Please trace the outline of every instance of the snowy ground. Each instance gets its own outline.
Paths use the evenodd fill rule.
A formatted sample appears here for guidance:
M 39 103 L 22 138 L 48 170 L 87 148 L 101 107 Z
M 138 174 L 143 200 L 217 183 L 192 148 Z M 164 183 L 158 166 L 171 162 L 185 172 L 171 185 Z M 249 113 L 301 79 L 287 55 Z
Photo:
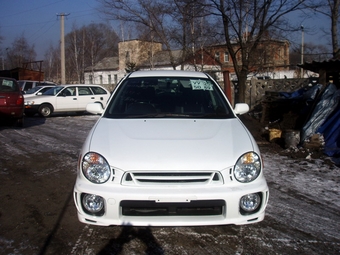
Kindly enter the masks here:
M 261 223 L 241 226 L 163 227 L 140 228 L 136 227 L 99 227 L 78 223 L 72 196 L 72 190 L 75 180 L 77 155 L 87 133 L 98 117 L 90 115 L 78 116 L 57 116 L 45 119 L 35 117 L 26 119 L 26 127 L 22 129 L 0 125 L 0 183 L 0 254 L 310 254 L 340 254 L 340 168 L 326 164 L 323 159 L 299 159 L 282 156 L 266 144 L 259 145 L 264 157 L 265 174 L 270 190 L 270 199 L 265 218 Z

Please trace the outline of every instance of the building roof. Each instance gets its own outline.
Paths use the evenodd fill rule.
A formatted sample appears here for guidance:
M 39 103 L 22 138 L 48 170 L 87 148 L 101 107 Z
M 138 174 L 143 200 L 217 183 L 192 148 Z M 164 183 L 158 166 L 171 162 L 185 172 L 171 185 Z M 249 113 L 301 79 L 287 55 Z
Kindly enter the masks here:
M 319 70 L 325 70 L 328 72 L 339 72 L 340 70 L 340 60 L 338 59 L 331 59 L 326 61 L 318 62 L 314 61 L 310 62 L 306 62 L 303 64 L 298 64 L 299 67 L 318 73 L 321 71 Z
M 92 70 L 92 66 L 85 68 L 85 72 L 96 71 L 114 70 L 118 70 L 119 68 L 119 58 L 117 57 L 105 57 L 94 66 Z
M 159 51 L 154 54 L 152 61 L 153 66 L 155 67 L 159 66 L 157 67 L 163 66 L 161 67 L 167 66 L 171 66 L 170 58 L 169 53 L 168 51 Z M 181 63 L 182 51 L 180 50 L 173 50 L 172 53 L 174 60 L 175 65 Z M 147 67 L 151 66 L 151 59 L 150 59 L 140 63 L 140 67 Z

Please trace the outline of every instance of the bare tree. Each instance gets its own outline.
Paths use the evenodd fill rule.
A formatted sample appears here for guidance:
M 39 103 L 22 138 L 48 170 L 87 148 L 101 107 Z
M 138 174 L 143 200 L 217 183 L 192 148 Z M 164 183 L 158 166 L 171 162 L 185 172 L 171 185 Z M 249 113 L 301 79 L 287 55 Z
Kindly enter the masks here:
M 245 94 L 247 74 L 249 73 L 250 67 L 254 65 L 252 61 L 252 57 L 256 52 L 259 46 L 264 39 L 268 39 L 272 33 L 281 34 L 294 31 L 294 28 L 290 26 L 289 21 L 286 17 L 289 14 L 302 8 L 305 0 L 284 0 L 280 1 L 274 0 L 222 0 L 210 0 L 208 8 L 212 10 L 212 15 L 218 18 L 222 21 L 226 46 L 228 50 L 234 66 L 235 72 L 238 78 L 239 90 L 238 102 L 245 102 Z
M 340 57 L 339 39 L 338 28 L 339 21 L 340 15 L 339 10 L 340 12 L 340 0 L 317 0 L 314 4 L 313 1 L 314 0 L 310 0 L 312 1 L 312 3 L 307 6 L 312 9 L 315 12 L 325 16 L 329 18 L 330 22 L 330 27 L 329 32 L 330 30 L 331 42 L 332 46 L 333 58 L 339 59 Z
M 182 67 L 186 60 L 193 59 L 192 65 L 193 64 L 196 70 L 204 68 L 196 63 L 197 56 L 194 56 L 208 44 L 217 43 L 216 36 L 218 33 L 215 26 L 211 24 L 212 20 L 209 17 L 209 11 L 206 7 L 206 0 L 172 0 L 174 8 L 171 9 L 175 10 L 170 15 L 172 19 L 171 26 L 171 33 L 172 39 L 182 51 Z
M 45 51 L 44 58 L 43 67 L 45 74 L 45 80 L 57 82 L 57 83 L 61 82 L 60 79 L 60 48 L 58 47 L 56 48 L 51 44 L 46 52 Z
M 170 61 L 174 69 L 176 65 L 174 56 L 172 54 L 172 38 L 170 28 L 171 19 L 170 15 L 173 11 L 171 4 L 168 0 L 98 0 L 102 3 L 103 11 L 109 19 L 118 20 L 126 24 L 141 25 L 147 28 L 147 35 L 143 38 L 149 38 L 150 41 L 157 41 L 162 43 L 169 54 Z M 135 32 L 136 36 L 138 33 L 136 30 Z
M 100 23 L 101 24 L 90 24 L 79 29 L 74 26 L 72 31 L 66 35 L 66 39 L 65 39 L 67 56 L 66 63 L 68 72 L 67 77 L 69 81 L 76 81 L 79 83 L 84 83 L 84 71 L 86 67 L 93 66 L 104 57 L 113 56 L 117 56 L 117 51 L 119 38 L 109 25 Z
M 330 54 L 328 49 L 326 45 L 309 43 L 305 43 L 304 46 L 304 58 L 305 62 L 319 61 L 323 61 L 329 59 L 331 54 Z M 301 60 L 301 49 L 298 47 L 294 47 L 291 49 L 290 56 L 290 63 L 291 65 L 295 65 L 300 64 Z
M 6 52 L 6 58 L 7 68 L 10 69 L 23 66 L 23 63 L 31 62 L 35 60 L 36 54 L 35 50 L 34 49 L 34 45 L 30 45 L 24 35 L 22 34 L 20 37 L 16 38 L 12 44 L 12 46 L 7 49 Z

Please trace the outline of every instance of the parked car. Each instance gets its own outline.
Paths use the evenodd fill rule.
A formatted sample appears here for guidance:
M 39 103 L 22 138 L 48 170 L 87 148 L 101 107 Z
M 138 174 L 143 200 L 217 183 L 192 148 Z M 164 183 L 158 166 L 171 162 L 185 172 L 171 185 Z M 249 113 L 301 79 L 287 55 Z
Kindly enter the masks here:
M 50 116 L 53 112 L 78 112 L 82 113 L 85 112 L 87 104 L 95 102 L 99 103 L 101 107 L 105 107 L 108 99 L 110 96 L 110 92 L 101 86 L 97 85 L 86 85 L 75 84 L 71 85 L 56 86 L 48 90 L 39 96 L 35 96 L 25 99 L 25 114 L 28 116 L 32 116 L 37 113 L 42 116 L 46 117 Z
M 79 155 L 77 179 L 74 188 L 74 200 L 80 222 L 97 225 L 177 226 L 198 225 L 247 224 L 261 221 L 264 217 L 269 195 L 268 187 L 264 176 L 261 155 L 255 140 L 236 115 L 248 112 L 249 108 L 247 104 L 237 104 L 233 110 L 219 85 L 207 74 L 199 72 L 175 71 L 135 71 L 123 78 L 114 91 L 105 109 L 97 103 L 92 103 L 87 106 L 87 111 L 102 115 L 90 132 Z
M 41 95 L 45 92 L 51 88 L 55 87 L 57 85 L 48 85 L 44 86 L 37 86 L 26 91 L 27 92 L 23 92 L 24 94 L 24 98 L 26 99 L 33 96 Z
M 22 127 L 24 123 L 24 98 L 21 91 L 19 86 L 16 80 L 11 78 L 0 77 L 0 118 L 5 119 L 9 119 L 14 120 L 17 125 Z
M 55 85 L 53 86 L 57 85 L 56 84 L 52 82 L 46 81 L 40 81 L 24 80 L 18 80 L 19 85 L 22 91 L 25 92 L 32 88 L 36 87 L 37 86 Z

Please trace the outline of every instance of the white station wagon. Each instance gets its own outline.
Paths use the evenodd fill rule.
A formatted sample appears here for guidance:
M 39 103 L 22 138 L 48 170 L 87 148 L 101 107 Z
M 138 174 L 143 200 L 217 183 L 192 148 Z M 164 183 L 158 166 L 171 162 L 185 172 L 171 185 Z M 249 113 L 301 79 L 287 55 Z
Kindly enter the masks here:
M 87 104 L 96 102 L 100 104 L 104 108 L 110 96 L 110 92 L 101 86 L 97 85 L 92 85 L 75 84 L 71 85 L 66 85 L 56 86 L 48 90 L 41 95 L 37 96 L 29 97 L 25 98 L 25 114 L 28 116 L 32 116 L 37 113 L 41 116 L 46 117 L 50 116 L 54 112 L 78 112 L 82 113 L 85 112 Z
M 102 115 L 90 132 L 79 155 L 77 179 L 74 188 L 74 199 L 80 222 L 102 226 L 117 225 L 152 226 L 188 226 L 201 225 L 246 224 L 258 222 L 264 219 L 265 211 L 269 196 L 269 191 L 264 175 L 261 155 L 255 140 L 236 115 L 248 112 L 249 108 L 247 104 L 237 104 L 233 110 L 220 87 L 209 75 L 199 72 L 175 71 L 137 71 L 126 76 L 118 85 L 104 110 L 99 104 L 88 104 L 87 111 Z

